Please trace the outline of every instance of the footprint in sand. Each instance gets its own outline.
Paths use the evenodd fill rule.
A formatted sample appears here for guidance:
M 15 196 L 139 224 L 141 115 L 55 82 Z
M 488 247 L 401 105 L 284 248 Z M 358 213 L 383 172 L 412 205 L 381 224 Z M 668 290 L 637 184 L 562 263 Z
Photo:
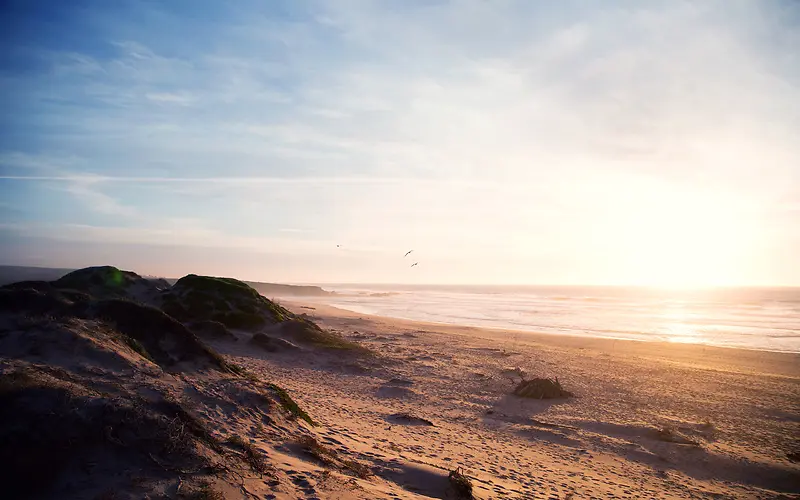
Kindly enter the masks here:
M 305 494 L 310 495 L 316 495 L 316 490 L 305 476 L 301 475 L 298 475 L 291 478 L 292 482 L 302 490 Z

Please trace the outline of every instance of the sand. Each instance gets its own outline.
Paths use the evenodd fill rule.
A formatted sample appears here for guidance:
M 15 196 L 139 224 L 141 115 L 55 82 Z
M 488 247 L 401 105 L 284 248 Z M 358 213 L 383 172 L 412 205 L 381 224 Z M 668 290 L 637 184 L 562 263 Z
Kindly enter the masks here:
M 320 441 L 339 455 L 367 465 L 374 475 L 365 480 L 327 471 L 321 464 L 289 457 L 274 464 L 290 481 L 277 486 L 272 498 L 446 498 L 447 472 L 461 466 L 472 480 L 477 498 L 800 498 L 800 465 L 789 458 L 800 446 L 800 355 L 678 344 L 584 338 L 439 325 L 367 316 L 316 304 L 283 303 L 286 307 L 376 351 L 376 357 L 359 358 L 344 354 L 316 352 L 263 353 L 244 343 L 216 343 L 213 347 L 250 370 L 287 388 L 320 425 L 313 430 Z M 550 400 L 523 399 L 510 395 L 521 371 L 528 377 L 557 377 L 574 398 Z
M 163 313 L 123 301 L 124 309 L 111 323 L 94 318 L 60 318 L 10 310 L 0 315 L 0 393 L 6 466 L 0 472 L 8 498 L 98 498 L 118 500 L 143 498 L 340 499 L 346 500 L 456 498 L 448 475 L 455 469 L 469 478 L 478 499 L 705 498 L 800 498 L 800 355 L 685 345 L 605 340 L 428 324 L 366 316 L 319 305 L 285 304 L 345 338 L 322 344 L 278 324 L 262 327 L 270 342 L 252 343 L 254 331 L 201 332 L 201 337 L 220 357 L 198 348 L 199 340 Z M 522 378 L 556 378 L 574 397 L 547 400 L 520 398 L 511 393 Z M 31 290 L 8 293 L 36 306 Z M 292 397 L 311 418 L 307 419 L 287 399 Z

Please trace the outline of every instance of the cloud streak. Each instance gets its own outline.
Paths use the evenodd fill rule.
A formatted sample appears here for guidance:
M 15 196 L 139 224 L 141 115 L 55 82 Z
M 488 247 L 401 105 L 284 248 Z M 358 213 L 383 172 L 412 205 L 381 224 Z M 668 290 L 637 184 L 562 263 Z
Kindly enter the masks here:
M 679 209 L 689 199 L 702 218 L 728 228 L 731 217 L 741 217 L 741 237 L 726 236 L 729 246 L 751 248 L 752 260 L 784 259 L 800 232 L 795 210 L 800 182 L 800 68 L 795 47 L 800 46 L 800 8 L 790 2 L 708 1 L 588 4 L 568 1 L 553 5 L 522 1 L 382 2 L 368 1 L 265 3 L 246 0 L 225 6 L 200 1 L 188 16 L 180 5 L 104 5 L 89 12 L 73 6 L 58 6 L 61 22 L 49 39 L 31 37 L 50 25 L 35 17 L 9 18 L 18 26 L 0 83 L 5 105 L 0 140 L 0 189 L 36 200 L 36 216 L 41 224 L 57 218 L 76 227 L 105 227 L 103 216 L 119 219 L 120 230 L 163 231 L 159 221 L 198 220 L 206 238 L 235 242 L 254 252 L 248 238 L 275 238 L 286 253 L 312 234 L 338 242 L 347 239 L 365 247 L 418 242 L 439 257 L 461 247 L 457 269 L 497 266 L 497 280 L 525 277 L 533 281 L 553 264 L 532 263 L 516 274 L 495 263 L 508 255 L 563 255 L 565 264 L 594 261 L 598 272 L 585 271 L 587 282 L 606 279 L 590 250 L 602 239 L 621 276 L 638 245 L 634 233 L 656 219 L 668 228 L 666 240 L 696 238 L 699 231 L 675 229 L 671 223 L 688 218 Z M 782 213 L 777 230 L 755 230 L 776 224 L 766 214 Z M 751 242 L 768 239 L 774 254 Z M 453 277 L 444 272 L 424 279 L 448 281 Z M 771 282 L 785 278 L 771 272 L 760 279 Z M 690 244 L 718 248 L 702 239 Z
M 412 178 L 354 177 L 193 177 L 129 177 L 93 175 L 89 176 L 76 175 L 54 176 L 4 176 L 0 175 L 0 179 L 26 181 L 58 181 L 79 182 L 91 184 L 96 183 L 195 183 L 250 184 L 254 183 L 259 184 L 422 184 L 451 184 L 480 186 L 485 183 L 456 180 L 445 180 Z

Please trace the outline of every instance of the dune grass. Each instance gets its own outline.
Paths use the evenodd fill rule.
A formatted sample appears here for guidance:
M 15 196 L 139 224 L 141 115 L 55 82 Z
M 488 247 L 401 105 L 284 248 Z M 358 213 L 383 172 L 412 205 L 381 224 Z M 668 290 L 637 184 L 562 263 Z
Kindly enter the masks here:
M 201 482 L 198 488 L 182 493 L 178 498 L 189 500 L 225 500 L 224 494 L 216 490 L 207 482 Z
M 324 465 L 349 473 L 358 477 L 364 479 L 372 475 L 371 470 L 365 465 L 359 462 L 341 457 L 334 449 L 327 447 L 322 444 L 312 435 L 303 435 L 297 442 L 304 452 L 313 457 Z
M 270 469 L 263 457 L 261 452 L 251 443 L 239 435 L 237 434 L 229 436 L 226 442 L 232 446 L 242 451 L 244 459 L 253 471 L 261 475 L 265 474 Z
M 295 418 L 299 418 L 314 426 L 318 425 L 313 420 L 291 397 L 284 389 L 277 385 L 269 382 L 268 387 L 273 390 L 279 399 L 281 406 Z
M 121 335 L 123 342 L 134 351 L 146 359 L 154 363 L 156 362 L 140 342 L 132 337 L 125 335 Z

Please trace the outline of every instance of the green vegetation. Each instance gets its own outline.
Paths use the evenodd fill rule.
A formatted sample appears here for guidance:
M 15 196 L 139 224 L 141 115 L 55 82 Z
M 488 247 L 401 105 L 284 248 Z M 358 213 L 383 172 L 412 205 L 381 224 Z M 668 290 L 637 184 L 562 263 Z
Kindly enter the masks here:
M 224 369 L 224 361 L 222 357 L 203 343 L 181 323 L 159 309 L 123 299 L 97 301 L 93 306 L 95 316 L 110 325 L 121 334 L 136 340 L 156 363 L 163 367 L 168 368 L 182 361 L 209 361 L 218 368 Z
M 318 425 L 313 420 L 291 397 L 285 389 L 273 383 L 267 383 L 266 385 L 277 397 L 282 408 L 292 415 L 293 418 L 299 418 L 314 426 Z M 228 371 L 256 383 L 261 383 L 260 379 L 254 374 L 246 369 L 234 363 L 225 361 L 225 366 Z
M 293 417 L 302 419 L 311 425 L 316 427 L 316 424 L 310 416 L 303 410 L 299 406 L 284 389 L 272 383 L 268 383 L 268 387 L 273 390 L 279 399 L 282 407 L 290 413 Z
M 309 320 L 301 318 L 297 318 L 286 322 L 282 326 L 282 332 L 290 335 L 298 341 L 329 349 L 336 349 L 355 352 L 361 354 L 371 354 L 371 351 L 357 343 L 346 340 L 339 335 L 335 333 L 321 329 L 318 325 Z
M 266 321 L 262 316 L 254 313 L 238 312 L 224 312 L 214 314 L 208 319 L 216 321 L 230 328 L 241 329 L 253 329 L 264 325 Z
M 180 321 L 190 321 L 191 316 L 175 295 L 171 293 L 162 294 L 162 300 L 161 309 L 170 316 Z
M 99 266 L 86 268 L 74 271 L 51 283 L 55 288 L 81 291 L 90 293 L 98 298 L 127 297 L 126 287 L 144 279 L 132 272 L 124 271 L 112 266 Z
M 266 385 L 274 394 L 277 398 L 282 408 L 288 412 L 294 418 L 299 418 L 305 421 L 312 426 L 318 425 L 313 420 L 291 397 L 285 389 L 273 383 L 267 383 Z M 261 383 L 260 379 L 254 374 L 241 366 L 234 363 L 225 361 L 225 368 L 230 372 L 256 383 Z
M 260 296 L 255 290 L 243 282 L 232 278 L 228 278 L 201 276 L 191 274 L 182 278 L 175 283 L 174 287 L 213 292 L 216 292 L 225 295 L 244 295 L 253 297 Z
M 263 297 L 255 290 L 243 282 L 234 279 L 192 275 L 179 279 L 169 293 L 163 296 L 162 301 L 164 311 L 183 321 L 211 320 L 219 322 L 231 328 L 244 329 L 256 329 L 271 321 L 277 323 L 293 318 L 293 314 L 271 301 Z
M 183 300 L 186 309 L 189 314 L 193 316 L 203 315 L 208 309 L 217 309 L 218 307 L 217 300 L 212 296 L 203 292 L 197 291 L 190 291 L 184 296 Z
M 312 435 L 305 435 L 298 439 L 297 443 L 303 450 L 303 451 L 316 459 L 323 464 L 330 466 L 336 466 L 337 454 L 334 450 L 324 446 Z
M 269 311 L 274 321 L 279 322 L 283 322 L 295 318 L 295 315 L 275 302 L 270 300 L 263 297 L 260 297 L 263 302 L 263 306 Z
M 120 335 L 125 344 L 129 347 L 134 351 L 146 359 L 150 361 L 155 363 L 155 361 L 150 355 L 141 343 L 137 340 L 133 338 L 126 335 Z

